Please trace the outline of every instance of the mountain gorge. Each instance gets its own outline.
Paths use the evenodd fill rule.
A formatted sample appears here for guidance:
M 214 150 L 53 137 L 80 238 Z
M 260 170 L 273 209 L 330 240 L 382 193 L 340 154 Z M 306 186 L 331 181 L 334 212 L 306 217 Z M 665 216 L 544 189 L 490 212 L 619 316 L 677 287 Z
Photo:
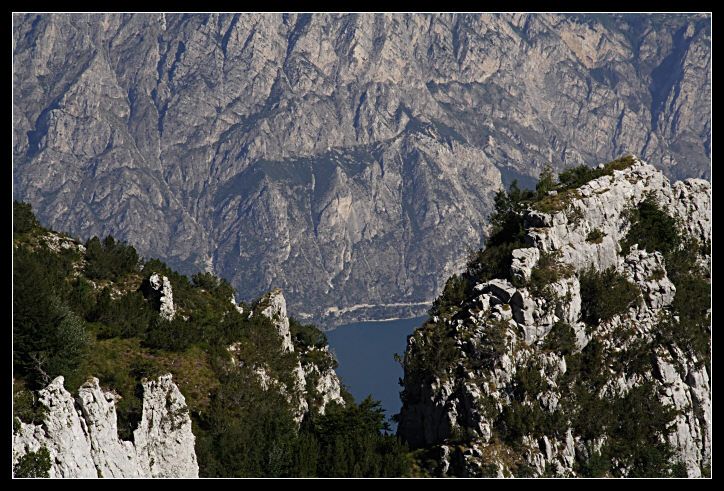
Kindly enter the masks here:
M 251 301 L 275 287 L 283 288 L 291 313 L 329 327 L 343 321 L 413 315 L 425 311 L 448 277 L 464 266 L 467 251 L 480 247 L 495 192 L 514 178 L 530 184 L 550 161 L 559 169 L 609 159 L 634 151 L 673 178 L 709 178 L 711 150 L 710 19 L 707 15 L 369 14 L 31 14 L 13 16 L 13 146 L 15 199 L 31 202 L 43 224 L 79 237 L 111 235 L 133 243 L 143 257 L 159 257 L 184 274 L 204 270 L 226 277 L 244 300 Z

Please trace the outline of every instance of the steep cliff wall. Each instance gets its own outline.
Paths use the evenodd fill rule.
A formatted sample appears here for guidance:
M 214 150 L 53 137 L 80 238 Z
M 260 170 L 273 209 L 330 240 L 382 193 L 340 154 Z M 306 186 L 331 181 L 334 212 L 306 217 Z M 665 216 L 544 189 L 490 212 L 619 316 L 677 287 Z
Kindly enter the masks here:
M 414 447 L 424 448 L 433 463 L 429 471 L 438 475 L 475 476 L 674 475 L 702 476 L 711 466 L 710 297 L 709 293 L 711 221 L 711 185 L 696 178 L 671 185 L 662 173 L 634 158 L 630 165 L 574 188 L 552 190 L 543 199 L 533 200 L 520 212 L 527 246 L 511 251 L 505 277 L 476 279 L 474 263 L 463 278 L 471 283 L 464 296 L 443 309 L 439 300 L 436 315 L 408 338 L 403 397 L 398 433 Z M 651 246 L 663 230 L 670 239 Z M 634 237 L 643 243 L 630 243 Z
M 41 425 L 21 423 L 13 438 L 13 461 L 16 462 L 28 452 L 36 452 L 43 447 L 49 450 L 51 460 L 50 477 L 69 478 L 97 478 L 165 477 L 169 478 L 198 477 L 198 466 L 194 447 L 195 441 L 185 400 L 169 374 L 143 383 L 143 412 L 141 422 L 133 434 L 133 441 L 119 440 L 115 406 L 118 396 L 112 392 L 103 392 L 96 377 L 83 385 L 75 398 L 63 387 L 64 379 L 61 375 L 40 392 L 40 403 L 47 409 Z
M 83 237 L 111 234 L 136 244 L 141 254 L 158 256 L 186 274 L 205 268 L 231 280 L 245 301 L 279 286 L 285 291 L 293 314 L 334 324 L 343 319 L 409 316 L 423 312 L 470 247 L 479 246 L 494 191 L 513 176 L 530 181 L 548 161 L 562 167 L 614 158 L 625 152 L 635 152 L 676 177 L 708 177 L 711 152 L 711 18 L 705 15 L 387 14 L 28 14 L 13 17 L 14 190 L 17 198 L 31 202 L 45 224 Z

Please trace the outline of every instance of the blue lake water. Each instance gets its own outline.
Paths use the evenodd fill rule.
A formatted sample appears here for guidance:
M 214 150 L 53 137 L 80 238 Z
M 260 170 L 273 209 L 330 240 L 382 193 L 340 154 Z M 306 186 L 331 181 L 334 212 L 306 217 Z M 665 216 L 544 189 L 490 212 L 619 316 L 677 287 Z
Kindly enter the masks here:
M 399 396 L 400 388 L 398 381 L 403 375 L 402 367 L 393 358 L 395 352 L 404 356 L 407 336 L 425 321 L 426 317 L 377 322 L 364 322 L 344 325 L 326 333 L 330 347 L 336 356 L 340 366 L 335 370 L 358 403 L 368 395 L 380 401 L 388 419 L 400 411 L 401 403 Z M 397 426 L 390 420 L 393 429 Z

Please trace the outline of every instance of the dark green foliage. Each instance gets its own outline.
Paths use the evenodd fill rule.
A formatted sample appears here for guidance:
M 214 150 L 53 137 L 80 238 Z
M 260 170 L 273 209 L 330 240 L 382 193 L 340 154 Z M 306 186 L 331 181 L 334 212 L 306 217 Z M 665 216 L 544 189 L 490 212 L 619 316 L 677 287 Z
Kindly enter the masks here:
M 202 477 L 285 477 L 293 475 L 293 461 L 295 446 L 296 426 L 291 416 L 291 408 L 283 395 L 274 389 L 266 391 L 261 388 L 256 374 L 248 370 L 234 370 L 223 378 L 219 391 L 214 395 L 208 415 L 200 418 L 197 447 Z
M 297 347 L 302 348 L 322 348 L 327 345 L 327 337 L 323 332 L 311 324 L 304 325 L 293 318 L 289 318 L 290 324 L 290 333 L 296 349 Z
M 31 204 L 15 201 L 13 203 L 13 230 L 14 234 L 25 234 L 41 227 L 32 211 Z
M 546 165 L 540 175 L 538 181 L 536 185 L 536 195 L 537 199 L 541 199 L 547 195 L 549 191 L 556 189 L 555 174 L 553 168 L 551 164 L 546 164 Z
M 427 322 L 413 334 L 416 338 L 414 348 L 406 350 L 404 361 L 405 373 L 413 374 L 424 379 L 430 379 L 443 373 L 450 368 L 458 356 L 454 341 L 454 337 L 444 323 Z M 402 396 L 404 401 L 404 391 Z
M 309 421 L 308 425 L 303 428 L 303 433 L 311 433 L 318 443 L 318 461 L 317 476 L 322 477 L 387 477 L 408 475 L 410 464 L 406 455 L 406 449 L 395 437 L 386 434 L 389 430 L 379 403 L 368 397 L 358 405 L 338 406 L 333 407 L 323 416 L 318 416 Z
M 64 279 L 71 270 L 71 265 L 66 256 L 53 254 L 43 247 L 34 252 L 21 247 L 15 250 L 14 258 L 13 325 L 13 344 L 14 366 L 17 373 L 26 377 L 33 388 L 39 388 L 45 385 L 58 375 L 71 373 L 77 368 L 88 342 L 85 322 L 67 306 L 63 297 L 67 294 L 68 286 Z
M 211 410 L 199 425 L 196 449 L 203 475 L 209 477 L 223 476 L 244 477 L 248 476 L 351 477 L 376 477 L 408 475 L 410 466 L 405 449 L 396 438 L 385 434 L 388 429 L 378 403 L 368 398 L 358 405 L 352 403 L 344 407 L 335 405 L 328 407 L 325 415 L 316 415 L 305 420 L 298 432 L 291 416 L 289 404 L 283 396 L 275 391 L 263 391 L 251 372 L 240 371 L 229 375 L 223 382 L 220 390 L 214 398 Z
M 322 349 L 327 346 L 327 336 L 312 324 L 303 325 L 294 318 L 290 318 L 290 332 L 294 346 L 295 351 L 299 352 L 303 363 L 314 363 L 322 371 L 329 369 L 333 369 L 337 367 L 337 360 L 327 351 Z
M 605 235 L 600 229 L 596 228 L 587 234 L 586 241 L 589 242 L 596 244 L 600 244 L 602 242 L 603 238 Z
M 684 462 L 677 462 L 671 466 L 671 477 L 676 478 L 688 478 L 688 473 L 686 465 Z M 704 474 L 702 471 L 702 475 L 705 477 L 711 477 Z
M 25 423 L 38 425 L 42 423 L 44 417 L 47 409 L 39 402 L 37 394 L 33 391 L 26 389 L 21 389 L 13 392 L 13 416 Z
M 633 244 L 638 244 L 639 249 L 650 252 L 659 251 L 665 255 L 677 249 L 681 241 L 675 220 L 661 209 L 653 196 L 648 196 L 635 208 L 628 212 L 631 227 L 621 243 L 622 253 L 627 254 Z
M 470 293 L 473 285 L 465 276 L 453 275 L 447 281 L 442 293 L 433 303 L 433 305 L 429 312 L 429 316 L 444 316 L 455 313 L 460 305 Z
M 570 355 L 576 350 L 576 337 L 574 329 L 568 324 L 559 320 L 554 324 L 549 333 L 545 336 L 544 348 L 553 351 L 560 353 L 562 355 Z
M 483 339 L 480 345 L 480 358 L 484 366 L 489 368 L 493 366 L 494 362 L 507 352 L 508 346 L 508 338 L 507 334 L 509 325 L 508 322 L 501 320 L 492 320 L 487 324 L 483 333 Z
M 199 332 L 195 323 L 187 321 L 180 317 L 169 320 L 162 319 L 160 316 L 156 316 L 151 321 L 143 344 L 151 348 L 175 352 L 188 349 L 193 343 L 198 341 L 201 333 Z
M 522 190 L 517 186 L 517 182 L 513 180 L 508 191 L 501 190 L 496 194 L 494 211 L 490 218 L 492 230 L 485 247 L 472 254 L 468 261 L 467 270 L 464 275 L 471 287 L 476 283 L 487 281 L 494 278 L 503 278 L 510 279 L 510 268 L 513 250 L 524 246 L 525 230 L 523 224 L 523 213 L 527 205 L 534 197 L 535 193 L 529 190 Z
M 513 381 L 513 393 L 517 400 L 524 400 L 526 396 L 534 398 L 547 389 L 548 385 L 541 374 L 538 366 L 531 362 L 529 365 L 518 370 L 515 375 Z
M 696 264 L 696 256 L 690 252 L 698 249 L 698 244 L 693 241 L 686 241 L 676 250 L 666 255 L 665 260 L 669 277 L 676 287 L 676 292 L 672 307 L 673 313 L 679 317 L 678 323 L 670 316 L 662 327 L 662 335 L 667 336 L 667 340 L 675 342 L 678 346 L 695 354 L 701 363 L 710 364 L 711 348 L 711 316 L 709 311 L 711 307 L 711 286 L 710 277 Z
M 622 274 L 617 272 L 613 266 L 600 273 L 592 268 L 580 273 L 580 288 L 582 303 L 582 317 L 588 326 L 596 326 L 601 322 L 609 320 L 615 316 L 624 313 L 640 299 L 640 289 Z
M 202 273 L 198 273 L 192 276 L 192 285 L 196 288 L 201 288 L 209 292 L 217 298 L 229 302 L 234 294 L 234 289 L 225 279 L 217 277 L 211 273 L 207 272 Z
M 675 416 L 675 410 L 671 407 L 662 405 L 656 396 L 655 389 L 651 382 L 632 388 L 625 396 L 610 402 L 610 419 L 607 433 L 609 437 L 602 452 L 602 456 L 618 460 L 618 465 L 611 464 L 613 476 L 620 477 L 622 468 L 628 468 L 628 477 L 654 477 L 670 475 L 672 466 L 671 459 L 673 452 L 668 444 L 660 440 L 661 435 L 669 433 L 671 424 Z
M 640 248 L 651 252 L 659 251 L 663 254 L 669 279 L 673 282 L 676 288 L 676 294 L 671 307 L 674 314 L 679 317 L 678 322 L 671 317 L 667 317 L 660 327 L 660 337 L 667 342 L 671 342 L 696 355 L 699 361 L 708 365 L 710 361 L 711 339 L 710 325 L 711 291 L 710 279 L 697 263 L 697 257 L 709 254 L 710 246 L 704 248 L 694 240 L 684 238 L 679 231 L 676 220 L 663 211 L 653 197 L 649 196 L 635 208 L 629 211 L 630 230 L 620 243 L 624 251 L 629 250 L 631 245 L 637 243 Z
M 514 476 L 520 478 L 532 477 L 536 477 L 535 470 L 531 466 L 524 462 L 518 465 L 515 470 Z
M 88 320 L 102 324 L 98 334 L 102 338 L 122 337 L 120 338 L 139 337 L 145 335 L 152 321 L 158 318 L 158 314 L 153 311 L 140 292 L 130 292 L 114 300 L 111 297 L 110 288 L 104 288 L 99 295 L 95 306 L 88 316 Z
M 113 237 L 109 235 L 101 242 L 96 236 L 87 241 L 86 248 L 85 258 L 87 262 L 85 270 L 85 275 L 92 279 L 108 279 L 114 281 L 118 280 L 124 275 L 138 270 L 139 258 L 135 248 L 120 241 L 116 241 Z
M 30 452 L 21 457 L 13 467 L 13 475 L 17 478 L 49 478 L 49 472 L 51 467 L 50 454 L 46 447 L 42 447 L 36 452 Z
M 633 165 L 634 161 L 633 156 L 625 156 L 605 164 L 602 169 L 597 167 L 593 168 L 583 165 L 568 169 L 560 173 L 558 177 L 559 183 L 559 189 L 563 190 L 575 188 L 579 187 L 594 179 L 607 175 L 612 175 L 614 170 L 623 170 Z
M 672 407 L 663 405 L 657 397 L 654 385 L 650 381 L 635 387 L 619 398 L 599 397 L 600 391 L 612 375 L 608 367 L 616 363 L 618 356 L 605 352 L 602 343 L 595 338 L 579 354 L 566 357 L 568 369 L 560 385 L 573 388 L 569 394 L 564 393 L 563 402 L 567 411 L 571 411 L 573 431 L 585 440 L 592 440 L 605 434 L 608 438 L 600 453 L 588 459 L 577 461 L 577 472 L 584 477 L 620 476 L 624 466 L 630 466 L 630 477 L 670 476 L 672 448 L 661 440 L 661 435 L 666 435 L 676 414 Z M 643 356 L 641 362 L 651 368 L 651 356 Z
M 540 257 L 536 265 L 531 271 L 531 276 L 529 282 L 529 287 L 532 294 L 544 298 L 549 301 L 554 301 L 556 300 L 550 288 L 550 285 L 572 274 L 573 270 L 569 266 L 562 264 L 557 261 L 557 254 L 550 252 L 543 252 Z
M 68 303 L 72 310 L 82 317 L 88 320 L 94 311 L 96 304 L 95 292 L 92 286 L 87 280 L 82 277 L 78 277 L 70 282 L 68 294 Z

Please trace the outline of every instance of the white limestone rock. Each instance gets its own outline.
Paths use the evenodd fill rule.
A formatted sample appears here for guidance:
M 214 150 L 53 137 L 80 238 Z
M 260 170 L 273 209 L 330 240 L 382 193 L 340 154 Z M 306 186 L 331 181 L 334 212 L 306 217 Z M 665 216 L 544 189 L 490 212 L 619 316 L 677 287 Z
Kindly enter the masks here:
M 174 305 L 172 287 L 169 279 L 165 276 L 161 276 L 155 273 L 150 276 L 149 281 L 152 288 L 160 294 L 160 314 L 162 318 L 169 321 L 174 319 L 176 314 L 176 310 Z
M 258 302 L 263 308 L 260 313 L 270 319 L 274 324 L 282 340 L 282 346 L 284 351 L 290 352 L 294 350 L 289 327 L 289 320 L 287 314 L 286 301 L 280 289 L 275 289 L 265 295 Z
M 102 391 L 96 378 L 89 380 L 79 390 L 77 400 L 63 387 L 64 379 L 61 375 L 40 391 L 40 403 L 47 409 L 42 425 L 36 425 L 21 423 L 20 428 L 13 436 L 13 463 L 29 452 L 34 452 L 43 447 L 48 448 L 51 458 L 50 477 L 73 478 L 92 478 L 103 477 L 120 478 L 143 477 L 198 477 L 198 466 L 195 453 L 195 438 L 191 430 L 191 423 L 184 397 L 172 381 L 171 375 L 167 374 L 154 381 L 145 381 L 142 420 L 134 433 L 134 442 L 119 440 L 115 405 L 118 399 L 117 394 Z
M 455 450 L 449 450 L 438 468 L 445 468 L 447 475 L 466 476 L 487 474 L 496 465 L 500 475 L 512 472 L 497 444 L 492 444 L 485 428 L 493 428 L 498 414 L 514 400 L 524 405 L 537 403 L 544 412 L 553 413 L 563 407 L 567 392 L 558 386 L 567 370 L 566 358 L 547 343 L 550 330 L 558 321 L 572 326 L 575 344 L 565 349 L 580 352 L 595 336 L 604 353 L 623 359 L 629 350 L 656 340 L 657 330 L 675 297 L 676 288 L 668 277 L 662 253 L 642 251 L 635 244 L 624 256 L 619 244 L 630 228 L 627 211 L 651 196 L 682 224 L 684 233 L 702 243 L 711 237 L 711 186 L 707 181 L 691 180 L 673 184 L 654 168 L 636 159 L 631 167 L 593 180 L 566 195 L 567 207 L 553 214 L 529 209 L 523 218 L 529 247 L 513 250 L 510 273 L 517 285 L 525 284 L 542 253 L 555 252 L 556 261 L 574 274 L 547 285 L 539 297 L 528 286 L 515 287 L 506 279 L 494 279 L 476 285 L 472 296 L 451 319 L 441 315 L 435 325 L 447 324 L 454 338 L 452 359 L 430 379 L 425 373 L 405 371 L 405 396 L 397 432 L 414 446 L 450 445 L 452 434 L 469 435 L 463 443 L 455 439 Z M 698 477 L 711 463 L 711 394 L 708 368 L 675 344 L 657 350 L 655 361 L 629 371 L 629 365 L 609 366 L 610 376 L 598 395 L 605 398 L 621 397 L 642 383 L 653 383 L 661 402 L 677 410 L 669 440 L 674 450 L 674 461 L 683 463 L 689 477 Z M 576 274 L 591 267 L 599 272 L 612 266 L 638 286 L 642 297 L 625 312 L 592 327 L 582 322 L 581 286 Z M 576 476 L 576 461 L 588 459 L 605 445 L 606 436 L 585 441 L 570 427 L 556 433 L 565 437 L 523 435 L 522 457 L 538 477 L 547 471 L 559 476 Z M 538 370 L 542 384 L 539 392 L 519 400 L 515 393 L 519 372 L 532 366 Z M 420 329 L 408 339 L 407 357 L 428 356 L 433 349 Z M 513 309 L 504 344 L 499 332 L 494 335 L 495 354 L 485 333 L 505 318 L 505 306 Z M 707 251 L 691 250 L 710 269 Z M 591 232 L 596 229 L 602 233 L 602 241 L 587 240 Z

